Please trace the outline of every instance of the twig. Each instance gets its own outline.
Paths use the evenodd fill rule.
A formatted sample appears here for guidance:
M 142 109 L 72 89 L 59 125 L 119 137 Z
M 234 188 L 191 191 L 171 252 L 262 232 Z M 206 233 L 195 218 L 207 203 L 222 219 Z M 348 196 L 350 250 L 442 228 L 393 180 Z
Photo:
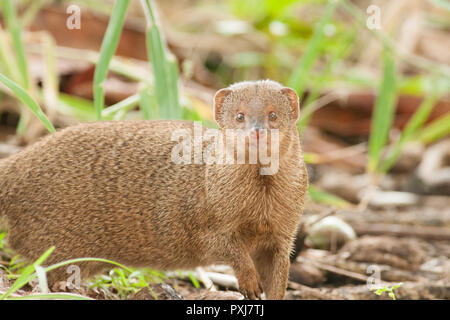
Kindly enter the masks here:
M 313 219 L 304 225 L 307 231 L 310 227 L 323 219 L 336 213 L 336 210 L 334 209 L 329 209 L 329 210 L 324 212 L 314 219 Z
M 198 275 L 199 280 L 204 284 L 205 288 L 206 288 L 211 291 L 216 291 L 216 289 L 213 283 L 209 277 L 207 273 L 202 267 L 197 267 L 195 270 Z
M 318 158 L 316 162 L 314 163 L 318 164 L 322 164 L 336 161 L 344 159 L 348 159 L 350 157 L 356 156 L 363 153 L 367 150 L 367 145 L 365 142 L 340 149 L 331 151 L 325 153 L 317 154 Z
M 300 256 L 296 259 L 300 262 L 307 263 L 309 263 L 317 267 L 326 271 L 350 278 L 363 282 L 367 283 L 368 279 L 368 277 L 364 275 L 354 272 L 343 269 L 333 266 L 303 258 L 303 257 Z M 389 285 L 392 283 L 380 280 L 379 284 L 382 285 Z
M 363 192 L 360 202 L 357 207 L 357 211 L 361 212 L 366 210 L 370 201 L 378 187 L 377 178 L 376 176 L 372 175 L 370 175 L 370 182 Z
M 366 224 L 349 222 L 350 224 L 357 234 L 362 235 L 362 234 L 379 235 L 403 236 L 416 237 L 435 240 L 450 240 L 450 233 L 448 228 L 437 227 L 429 226 L 410 226 L 395 224 L 385 224 L 381 223 L 375 224 Z
M 321 269 L 337 274 L 363 282 L 367 282 L 368 277 L 360 274 L 332 266 L 321 263 L 307 259 L 304 258 L 300 256 L 297 259 L 299 262 L 312 264 L 313 265 Z

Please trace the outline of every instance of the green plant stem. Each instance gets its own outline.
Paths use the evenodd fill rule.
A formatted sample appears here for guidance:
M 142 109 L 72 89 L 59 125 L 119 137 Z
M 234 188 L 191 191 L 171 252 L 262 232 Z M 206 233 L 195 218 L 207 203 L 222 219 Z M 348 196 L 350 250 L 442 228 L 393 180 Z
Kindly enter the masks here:
M 0 60 L 7 76 L 13 80 L 17 82 L 21 82 L 21 75 L 17 65 L 17 63 L 9 45 L 8 40 L 6 36 L 6 32 L 2 30 L 1 24 L 0 27 Z
M 64 300 L 94 300 L 94 299 L 80 295 L 67 293 L 51 293 L 43 294 L 45 293 L 41 293 L 37 294 L 34 294 L 26 295 L 18 297 L 11 297 L 6 300 L 47 300 L 51 299 Z
M 50 121 L 47 117 L 42 111 L 40 107 L 36 101 L 25 91 L 25 89 L 2 74 L 0 74 L 0 81 L 14 93 L 18 99 L 22 102 L 37 116 L 47 129 L 47 130 L 51 132 L 55 132 L 55 129 Z
M 140 91 L 140 108 L 144 119 L 149 120 L 153 118 L 158 118 L 158 111 L 156 107 L 156 102 L 155 104 L 153 100 L 154 98 L 150 92 L 150 88 L 147 86 Z
M 103 118 L 112 119 L 116 113 L 121 111 L 124 110 L 128 110 L 135 106 L 139 103 L 140 99 L 140 97 L 139 93 L 128 97 L 121 101 L 111 106 L 110 106 L 102 111 L 102 116 Z
M 58 108 L 59 92 L 59 85 L 58 76 L 56 68 L 55 43 L 51 35 L 45 32 L 42 37 L 43 45 L 42 57 L 45 62 L 45 72 L 42 83 L 44 99 L 47 108 L 46 109 L 50 116 L 54 114 Z
M 319 54 L 320 48 L 321 47 L 324 35 L 323 29 L 329 22 L 335 10 L 338 1 L 330 1 L 326 8 L 324 13 L 320 21 L 314 31 L 314 33 L 308 44 L 308 45 L 300 61 L 294 70 L 288 82 L 290 87 L 297 91 L 298 96 L 301 98 L 304 92 L 306 84 L 309 80 L 308 76 L 307 76 L 312 66 L 316 60 Z
M 300 132 L 305 128 L 311 118 L 315 108 L 317 98 L 320 96 L 320 92 L 324 86 L 328 77 L 334 69 L 337 64 L 341 61 L 344 56 L 349 50 L 354 39 L 354 34 L 352 34 L 342 47 L 337 52 L 333 52 L 333 54 L 324 71 L 320 75 L 310 93 L 306 99 L 304 103 L 305 106 L 302 111 L 302 115 L 299 121 L 297 126 Z
M 426 127 L 419 132 L 414 139 L 416 139 L 424 143 L 431 143 L 436 141 L 442 138 L 450 135 L 450 112 L 447 112 L 446 114 L 437 119 L 432 122 Z
M 383 77 L 373 111 L 371 126 L 371 131 L 369 141 L 369 153 L 368 172 L 376 172 L 379 168 L 379 164 L 382 152 L 388 140 L 388 137 L 392 122 L 394 117 L 396 105 L 396 90 L 395 67 L 393 58 L 384 50 L 382 55 L 383 65 Z
M 112 58 L 117 47 L 123 26 L 128 5 L 129 5 L 129 0 L 121 0 L 115 2 L 110 20 L 102 42 L 102 45 L 100 51 L 100 56 L 95 70 L 93 87 L 94 95 L 94 103 L 97 120 L 102 120 L 102 112 L 104 105 L 104 99 L 103 84 L 107 76 L 109 65 Z
M 51 0 L 33 0 L 35 1 L 30 1 L 31 3 L 26 10 L 22 15 L 20 22 L 22 27 L 25 28 L 32 22 L 38 13 L 41 8 Z
M 3 0 L 4 17 L 5 17 L 7 27 L 11 35 L 18 63 L 18 65 L 21 75 L 21 79 L 19 83 L 26 89 L 28 90 L 29 86 L 28 66 L 26 57 L 25 52 L 24 46 L 21 35 L 21 29 L 16 17 L 14 4 L 12 0 Z
M 400 155 L 404 145 L 407 141 L 411 140 L 412 137 L 428 118 L 439 96 L 435 94 L 429 94 L 424 100 L 421 104 L 408 122 L 406 126 L 403 130 L 398 141 L 394 145 L 391 151 L 386 158 L 382 163 L 381 170 L 383 173 L 387 173 L 389 170 L 395 163 Z
M 142 0 L 141 3 L 144 10 L 147 23 L 146 38 L 146 42 L 149 59 L 152 63 L 154 80 L 155 94 L 158 104 L 159 114 L 162 118 L 169 119 L 178 119 L 182 118 L 182 111 L 179 105 L 178 88 L 178 67 L 175 59 L 168 49 L 159 27 L 159 23 L 154 12 L 151 0 Z

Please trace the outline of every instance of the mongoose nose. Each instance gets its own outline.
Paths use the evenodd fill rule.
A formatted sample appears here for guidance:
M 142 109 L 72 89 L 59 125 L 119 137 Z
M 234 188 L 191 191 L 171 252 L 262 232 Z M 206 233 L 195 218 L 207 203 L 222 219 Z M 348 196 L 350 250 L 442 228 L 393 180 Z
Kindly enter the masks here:
M 262 128 L 255 127 L 257 128 L 253 128 L 251 131 L 251 135 L 257 138 L 258 140 L 260 135 L 261 129 Z
M 253 127 L 250 134 L 255 137 L 259 140 L 260 137 L 265 135 L 266 131 L 263 129 L 259 127 L 255 127 L 254 129 Z

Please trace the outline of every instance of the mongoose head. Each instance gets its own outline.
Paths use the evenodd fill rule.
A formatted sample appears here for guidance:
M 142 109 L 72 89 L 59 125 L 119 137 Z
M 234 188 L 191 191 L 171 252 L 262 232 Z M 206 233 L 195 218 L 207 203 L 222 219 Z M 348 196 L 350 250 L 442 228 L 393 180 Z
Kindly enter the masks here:
M 299 99 L 296 93 L 293 89 L 285 87 L 278 83 L 270 80 L 261 80 L 259 81 L 247 81 L 234 84 L 227 88 L 221 89 L 216 93 L 214 101 L 214 113 L 216 122 L 221 130 L 232 129 L 240 129 L 251 137 L 255 137 L 259 140 L 265 135 L 270 146 L 271 135 L 272 129 L 278 129 L 279 141 L 280 147 L 286 135 L 290 134 L 295 127 L 299 116 Z
M 297 95 L 293 89 L 285 87 L 275 81 L 267 80 L 261 80 L 259 81 L 247 81 L 234 84 L 227 88 L 222 89 L 217 92 L 214 99 L 214 109 L 215 119 L 221 129 L 241 129 L 245 130 L 258 129 L 282 129 L 295 125 L 298 119 L 299 113 L 299 100 Z

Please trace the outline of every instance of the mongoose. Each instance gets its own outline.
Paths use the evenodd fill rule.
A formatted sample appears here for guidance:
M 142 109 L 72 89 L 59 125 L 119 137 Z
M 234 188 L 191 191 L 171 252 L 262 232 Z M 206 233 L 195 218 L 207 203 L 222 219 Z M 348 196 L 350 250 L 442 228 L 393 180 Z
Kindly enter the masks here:
M 7 240 L 11 249 L 30 260 L 36 259 L 49 247 L 56 246 L 55 250 L 46 262 L 46 265 L 78 257 L 96 257 L 109 259 L 134 267 L 150 267 L 164 270 L 193 268 L 197 266 L 213 264 L 228 264 L 232 266 L 238 280 L 240 292 L 248 299 L 258 299 L 264 291 L 266 299 L 283 299 L 286 290 L 290 256 L 297 227 L 303 208 L 308 181 L 296 124 L 299 114 L 299 99 L 294 91 L 270 80 L 238 83 L 217 92 L 214 99 L 214 113 L 220 132 L 230 129 L 241 129 L 260 139 L 264 129 L 279 129 L 279 163 L 275 174 L 261 174 L 262 163 L 229 164 L 209 163 L 174 163 L 171 156 L 177 143 L 171 135 L 178 129 L 194 134 L 194 122 L 172 120 L 101 122 L 81 124 L 58 131 L 8 158 L 0 161 L 0 215 L 6 216 Z M 84 279 L 100 271 L 106 266 L 99 263 L 87 262 L 79 264 Z M 49 282 L 68 280 L 67 270 L 56 270 L 49 273 Z

